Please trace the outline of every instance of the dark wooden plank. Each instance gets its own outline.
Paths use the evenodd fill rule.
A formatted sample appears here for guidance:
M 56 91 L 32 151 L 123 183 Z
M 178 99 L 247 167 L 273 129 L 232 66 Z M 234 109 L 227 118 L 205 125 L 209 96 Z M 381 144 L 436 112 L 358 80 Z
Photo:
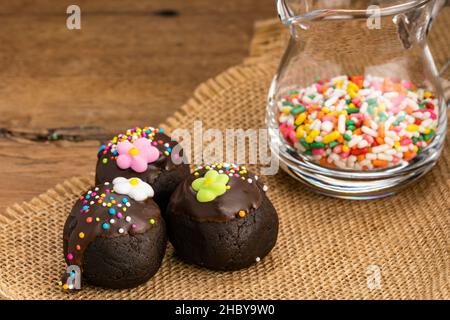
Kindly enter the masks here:
M 79 125 L 100 127 L 104 129 L 118 130 L 143 122 L 159 123 L 172 113 L 174 109 L 183 103 L 198 84 L 242 60 L 247 54 L 254 20 L 275 16 L 275 6 L 272 0 L 224 1 L 196 0 L 144 1 L 78 1 L 82 11 L 82 30 L 68 31 L 65 25 L 67 1 L 46 1 L 35 3 L 28 1 L 9 2 L 0 8 L 2 23 L 0 34 L 1 49 L 0 54 L 0 127 L 12 129 L 23 128 L 39 129 Z M 178 14 L 174 16 L 163 16 L 156 14 L 162 10 L 170 10 Z
M 0 191 L 0 212 L 13 203 L 28 200 L 72 176 L 85 174 L 94 170 L 98 139 L 131 126 L 149 124 L 156 125 L 161 122 L 188 99 L 197 85 L 233 65 L 240 63 L 247 54 L 254 21 L 275 16 L 275 7 L 272 0 L 231 0 L 223 1 L 201 0 L 192 1 L 178 0 L 83 0 L 77 1 L 82 11 L 82 31 L 70 31 L 65 28 L 66 7 L 74 2 L 65 0 L 42 0 L 38 1 L 16 0 L 2 3 L 0 11 L 1 26 L 0 33 L 0 129 L 0 174 L 7 183 Z M 93 141 L 77 143 L 63 141 L 47 143 L 29 141 L 45 139 L 55 127 L 59 137 L 69 138 L 77 135 Z M 173 16 L 157 15 L 165 9 L 177 13 Z

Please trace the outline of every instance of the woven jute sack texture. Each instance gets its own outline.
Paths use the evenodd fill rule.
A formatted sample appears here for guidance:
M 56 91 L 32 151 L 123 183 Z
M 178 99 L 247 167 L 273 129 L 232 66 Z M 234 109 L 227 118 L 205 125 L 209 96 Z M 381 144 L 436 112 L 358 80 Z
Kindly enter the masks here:
M 76 198 L 93 183 L 93 176 L 74 178 L 64 182 L 27 203 L 13 206 L 0 216 L 0 294 L 9 299 L 351 299 L 450 299 L 450 148 L 448 135 L 442 156 L 435 168 L 418 182 L 397 195 L 382 199 L 366 201 L 352 201 L 329 198 L 315 194 L 282 172 L 264 178 L 270 188 L 268 194 L 279 214 L 280 230 L 276 246 L 266 258 L 248 269 L 234 272 L 214 272 L 188 265 L 177 259 L 170 245 L 160 270 L 151 280 L 138 288 L 127 290 L 108 290 L 86 286 L 83 290 L 73 293 L 64 292 L 54 284 L 65 267 L 62 252 L 62 226 Z M 286 35 L 274 20 L 257 24 L 250 56 L 243 64 L 232 68 L 201 85 L 188 102 L 162 126 L 169 131 L 179 127 L 191 128 L 195 120 L 202 120 L 204 128 L 264 128 L 265 101 L 268 87 L 286 40 Z M 449 52 L 449 36 L 444 25 L 442 31 L 432 44 L 432 48 Z M 445 61 L 443 54 L 437 54 L 437 63 Z M 374 275 L 379 285 L 371 286 Z M 446 23 L 450 24 L 447 14 Z

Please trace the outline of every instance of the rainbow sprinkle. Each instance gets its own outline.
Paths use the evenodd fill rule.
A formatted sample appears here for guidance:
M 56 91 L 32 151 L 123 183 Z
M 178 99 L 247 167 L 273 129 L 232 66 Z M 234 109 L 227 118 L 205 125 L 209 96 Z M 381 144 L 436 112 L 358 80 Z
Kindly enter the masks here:
M 119 134 L 111 139 L 107 144 L 103 144 L 99 149 L 98 152 L 104 155 L 106 155 L 110 150 L 111 154 L 110 160 L 115 160 L 119 154 L 116 149 L 118 143 L 127 140 L 132 143 L 141 138 L 146 138 L 151 141 L 153 146 L 158 147 L 165 156 L 169 156 L 171 154 L 172 150 L 169 143 L 164 141 L 160 139 L 156 140 L 156 135 L 164 133 L 164 130 L 161 128 L 145 127 L 141 128 L 136 126 L 135 128 L 129 129 L 123 134 Z M 108 158 L 103 158 L 101 163 L 105 164 L 108 162 Z
M 434 94 L 423 89 L 417 89 L 410 81 L 370 76 L 347 76 L 343 75 L 330 79 L 319 79 L 309 87 L 292 91 L 278 102 L 278 113 L 277 117 L 280 131 L 285 140 L 302 154 L 322 165 L 344 169 L 365 170 L 377 169 L 406 164 L 418 155 L 434 138 L 438 122 L 438 101 Z

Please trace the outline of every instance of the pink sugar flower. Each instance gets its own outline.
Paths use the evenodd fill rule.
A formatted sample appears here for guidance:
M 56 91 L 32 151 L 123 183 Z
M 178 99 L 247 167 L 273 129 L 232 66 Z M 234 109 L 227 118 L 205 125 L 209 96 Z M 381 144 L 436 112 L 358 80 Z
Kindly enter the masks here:
M 146 171 L 149 163 L 156 161 L 159 157 L 159 150 L 155 147 L 151 145 L 151 141 L 145 138 L 139 138 L 133 144 L 127 140 L 118 143 L 117 146 L 118 157 L 117 158 L 117 164 L 119 168 L 123 169 L 127 169 L 131 167 L 132 170 L 139 173 Z

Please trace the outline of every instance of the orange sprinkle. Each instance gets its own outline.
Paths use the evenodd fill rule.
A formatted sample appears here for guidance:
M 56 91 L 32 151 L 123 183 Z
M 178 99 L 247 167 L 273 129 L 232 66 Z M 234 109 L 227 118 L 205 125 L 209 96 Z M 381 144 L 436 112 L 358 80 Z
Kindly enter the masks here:
M 384 136 L 385 132 L 385 127 L 383 122 L 380 122 L 378 125 L 378 135 L 380 138 L 384 138 L 385 134 Z
M 353 135 L 362 135 L 362 133 L 361 128 L 359 128 L 353 131 Z
M 357 158 L 359 162 L 361 162 L 365 160 L 365 155 L 363 154 L 359 155 L 358 154 Z
M 388 161 L 384 160 L 374 159 L 376 160 L 372 160 L 372 163 L 374 167 L 386 167 L 388 165 Z
M 409 106 L 404 109 L 406 113 L 411 114 L 412 114 L 414 110 Z
M 379 145 L 381 145 L 385 143 L 384 140 L 385 139 L 381 137 L 377 137 L 376 140 Z
M 244 218 L 246 214 L 246 212 L 242 210 L 240 211 L 239 211 L 238 215 L 239 213 L 239 217 Z
M 319 119 L 320 119 L 324 116 L 324 112 L 323 111 L 319 111 L 317 114 L 316 118 Z
M 413 158 L 413 157 L 412 153 L 408 150 L 409 151 L 403 152 L 403 157 L 405 160 L 409 160 Z

